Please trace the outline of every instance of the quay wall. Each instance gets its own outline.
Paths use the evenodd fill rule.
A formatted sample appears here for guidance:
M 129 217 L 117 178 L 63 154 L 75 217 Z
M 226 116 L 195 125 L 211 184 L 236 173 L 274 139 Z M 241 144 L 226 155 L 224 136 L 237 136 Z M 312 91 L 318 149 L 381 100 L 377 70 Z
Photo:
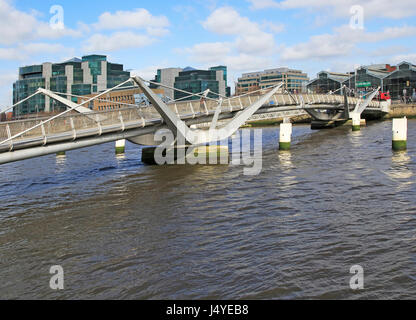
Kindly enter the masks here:
M 405 116 L 409 118 L 416 118 L 416 104 L 399 104 L 395 105 L 390 106 L 390 113 L 385 117 L 389 118 L 398 117 L 403 117 Z

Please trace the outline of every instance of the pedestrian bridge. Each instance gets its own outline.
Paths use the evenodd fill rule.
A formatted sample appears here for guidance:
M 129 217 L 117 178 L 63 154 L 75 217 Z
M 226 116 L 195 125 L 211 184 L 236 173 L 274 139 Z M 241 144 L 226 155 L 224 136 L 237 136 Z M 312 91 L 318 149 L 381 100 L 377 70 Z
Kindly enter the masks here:
M 124 106 L 120 104 L 120 108 L 106 111 L 93 111 L 84 107 L 82 112 L 75 111 L 79 106 L 67 99 L 68 110 L 60 115 L 47 118 L 39 118 L 5 122 L 0 123 L 0 164 L 81 148 L 122 139 L 129 139 L 155 133 L 159 129 L 167 127 L 166 122 L 157 109 L 152 105 L 145 107 Z M 215 116 L 219 120 L 231 119 L 265 97 L 255 93 L 228 98 L 223 100 L 208 99 L 172 102 L 167 104 L 169 109 L 188 126 L 211 122 Z M 356 98 L 339 95 L 275 93 L 256 110 L 254 114 L 274 114 L 278 117 L 288 117 L 288 112 L 296 110 L 327 110 L 324 112 L 334 112 L 344 109 L 346 100 L 350 109 L 354 109 L 361 100 Z M 366 112 L 383 114 L 388 112 L 388 106 L 384 105 L 378 101 L 370 101 L 367 107 Z M 53 98 L 57 99 L 61 102 L 65 99 L 40 88 L 39 94 L 46 94 Z

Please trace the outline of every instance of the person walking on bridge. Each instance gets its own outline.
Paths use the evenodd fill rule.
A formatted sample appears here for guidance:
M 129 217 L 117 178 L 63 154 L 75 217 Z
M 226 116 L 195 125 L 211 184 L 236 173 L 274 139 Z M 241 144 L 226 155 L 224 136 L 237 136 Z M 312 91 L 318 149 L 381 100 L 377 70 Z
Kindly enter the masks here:
M 406 105 L 407 103 L 407 91 L 405 87 L 403 90 L 403 101 Z

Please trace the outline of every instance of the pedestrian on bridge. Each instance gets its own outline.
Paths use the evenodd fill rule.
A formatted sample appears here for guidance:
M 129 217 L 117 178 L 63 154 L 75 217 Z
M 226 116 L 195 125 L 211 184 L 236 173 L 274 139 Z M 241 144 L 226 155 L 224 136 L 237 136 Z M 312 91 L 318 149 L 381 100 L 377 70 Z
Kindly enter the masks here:
M 406 105 L 407 103 L 407 91 L 405 87 L 403 90 L 403 101 Z

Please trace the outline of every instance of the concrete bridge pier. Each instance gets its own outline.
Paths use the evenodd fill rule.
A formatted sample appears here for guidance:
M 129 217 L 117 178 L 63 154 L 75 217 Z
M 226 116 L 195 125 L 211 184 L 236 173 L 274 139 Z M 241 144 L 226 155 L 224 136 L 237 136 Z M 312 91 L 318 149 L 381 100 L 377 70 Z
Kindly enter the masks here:
M 361 114 L 357 113 L 353 113 L 352 116 L 352 131 L 360 131 L 361 127 Z
M 284 121 L 280 126 L 280 133 L 279 146 L 279 150 L 290 150 L 291 145 L 292 125 L 292 124 L 289 119 L 284 119 Z
M 194 165 L 224 165 L 229 164 L 229 150 L 228 146 L 209 145 L 205 146 L 186 146 L 167 148 L 162 146 L 156 147 L 146 147 L 142 149 L 142 162 L 148 165 L 183 165 L 187 164 Z
M 124 139 L 116 141 L 115 146 L 115 152 L 117 155 L 120 154 L 124 154 L 125 152 L 125 145 L 126 141 L 127 140 Z
M 392 147 L 394 151 L 399 151 L 408 149 L 407 148 L 407 118 L 405 117 L 401 119 L 394 118 L 396 119 L 393 119 L 393 132 Z

